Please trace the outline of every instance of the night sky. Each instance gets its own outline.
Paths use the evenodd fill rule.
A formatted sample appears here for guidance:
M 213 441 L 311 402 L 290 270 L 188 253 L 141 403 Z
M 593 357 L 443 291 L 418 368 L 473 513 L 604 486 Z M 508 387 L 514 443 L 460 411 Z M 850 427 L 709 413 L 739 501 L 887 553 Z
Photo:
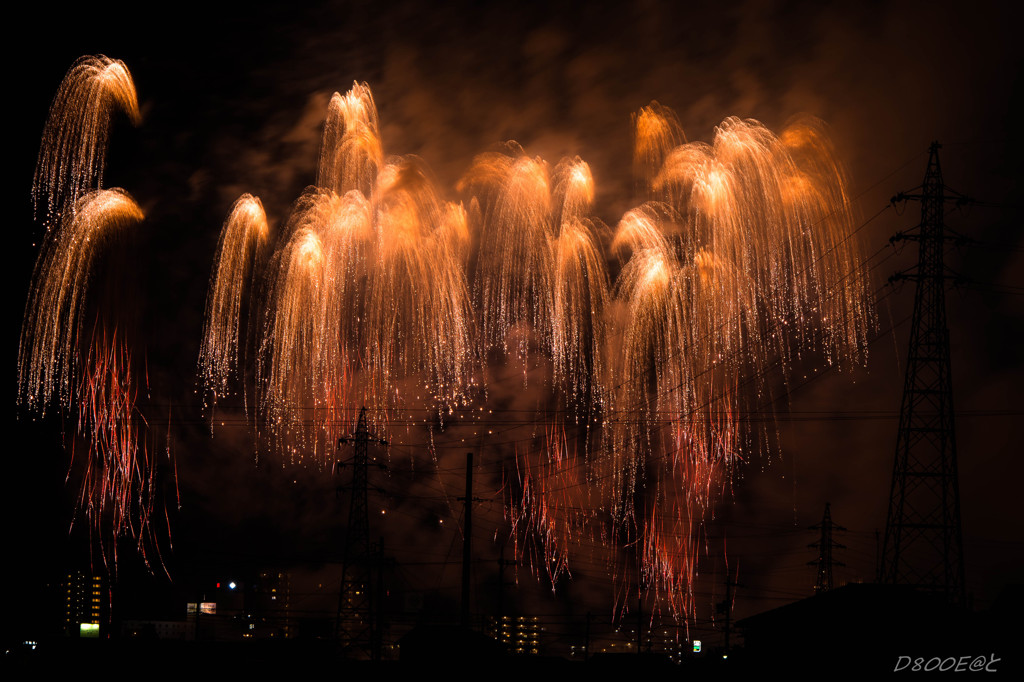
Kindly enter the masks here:
M 915 246 L 888 247 L 889 236 L 918 224 L 918 204 L 884 210 L 892 194 L 921 185 L 930 141 L 938 140 L 945 183 L 980 203 L 949 215 L 946 225 L 978 242 L 951 250 L 946 264 L 963 277 L 947 291 L 967 586 L 976 608 L 990 608 L 1002 587 L 1024 581 L 1024 523 L 1014 504 L 1020 489 L 1021 336 L 1024 331 L 1024 239 L 1021 227 L 1020 51 L 1009 11 L 999 2 L 864 3 L 828 8 L 817 2 L 669 3 L 639 1 L 626 6 L 454 2 L 441 9 L 414 2 L 305 3 L 214 12 L 204 3 L 180 3 L 165 17 L 134 7 L 57 11 L 40 4 L 10 27 L 30 45 L 9 59 L 15 87 L 8 87 L 10 225 L 7 357 L 9 398 L 14 409 L 18 334 L 43 227 L 33 222 L 30 191 L 38 144 L 50 102 L 67 69 L 81 55 L 102 54 L 125 61 L 135 81 L 144 122 L 135 130 L 121 117 L 114 123 L 103 185 L 129 191 L 148 216 L 132 245 L 150 391 L 140 402 L 154 442 L 171 446 L 182 504 L 168 503 L 173 545 L 163 556 L 171 576 L 148 576 L 129 546 L 120 547 L 119 572 L 136 591 L 125 611 L 163 610 L 169 618 L 213 582 L 274 565 L 337 590 L 346 507 L 328 467 L 284 464 L 274 453 L 256 451 L 237 399 L 203 414 L 196 374 L 203 310 L 218 233 L 232 202 L 245 191 L 261 197 L 273 230 L 280 229 L 301 189 L 314 182 L 323 119 L 330 94 L 365 80 L 374 91 L 386 153 L 421 156 L 449 198 L 475 155 L 511 138 L 551 163 L 577 153 L 590 164 L 596 181 L 596 215 L 611 226 L 634 204 L 630 116 L 653 99 L 675 110 L 689 140 L 709 141 L 725 116 L 754 117 L 777 132 L 796 114 L 824 119 L 846 170 L 864 257 L 872 256 L 872 290 L 879 293 L 878 326 L 866 366 L 839 373 L 811 353 L 795 363 L 787 385 L 780 375 L 769 380 L 776 397 L 770 443 L 743 466 L 706 528 L 708 539 L 697 588 L 697 623 L 706 625 L 723 593 L 726 568 L 740 580 L 734 611 L 741 618 L 812 594 L 815 532 L 826 502 L 847 532 L 838 537 L 836 581 L 871 581 L 876 571 L 876 532 L 884 533 L 914 284 L 886 286 L 888 276 L 915 264 Z M 457 533 L 465 446 L 442 447 L 434 460 L 413 428 L 376 453 L 392 467 L 370 495 L 374 537 L 383 535 L 411 592 L 440 614 L 457 608 L 461 544 Z M 88 562 L 88 527 L 80 522 L 69 532 L 75 488 L 64 484 L 69 458 L 61 449 L 62 421 L 11 409 L 4 467 L 5 574 L 33 585 L 55 568 Z M 523 428 L 510 424 L 531 402 L 520 371 L 511 367 L 488 388 L 500 445 L 477 447 L 475 553 L 479 562 L 476 611 L 489 611 L 503 532 L 502 462 Z M 585 556 L 553 594 L 545 578 L 523 565 L 507 597 L 527 614 L 612 614 L 616 588 L 596 556 Z M 336 592 L 309 601 L 332 606 Z

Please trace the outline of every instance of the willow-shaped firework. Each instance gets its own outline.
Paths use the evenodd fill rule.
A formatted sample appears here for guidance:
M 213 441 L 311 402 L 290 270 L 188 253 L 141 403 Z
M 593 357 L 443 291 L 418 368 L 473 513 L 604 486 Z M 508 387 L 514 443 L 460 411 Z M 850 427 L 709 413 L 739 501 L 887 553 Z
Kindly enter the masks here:
M 247 277 L 253 263 L 268 240 L 268 227 L 265 213 L 260 199 L 245 193 L 234 204 L 221 232 L 208 296 L 199 364 L 206 391 L 215 395 L 225 395 L 229 390 L 229 381 L 233 372 L 237 372 L 240 326 Z
M 794 352 L 821 349 L 830 363 L 863 360 L 872 319 L 865 274 L 860 270 L 843 176 L 818 122 L 800 121 L 778 137 L 757 122 L 728 119 L 717 129 L 713 144 L 684 143 L 668 149 L 669 142 L 685 139 L 673 114 L 655 106 L 637 116 L 635 168 L 648 174 L 638 184 L 649 189 L 650 202 L 626 214 L 618 227 L 613 247 L 633 253 L 616 280 L 615 297 L 621 314 L 612 324 L 612 335 L 623 339 L 613 372 L 606 445 L 610 456 L 596 461 L 611 483 L 606 499 L 612 511 L 613 537 L 634 548 L 636 583 L 648 585 L 682 614 L 692 613 L 697 541 L 703 520 L 729 478 L 725 475 L 748 447 L 751 434 L 740 417 L 752 398 L 760 395 L 764 375 L 778 361 L 786 370 Z
M 594 199 L 593 179 L 588 165 L 579 158 L 563 158 L 549 175 L 547 163 L 527 156 L 517 144 L 509 143 L 504 151 L 479 155 L 458 186 L 481 200 L 483 215 L 475 284 L 481 320 L 482 352 L 498 349 L 508 353 L 510 339 L 519 338 L 515 351 L 525 359 L 532 341 L 529 335 L 515 332 L 525 326 L 539 336 L 543 352 L 552 359 L 556 387 L 565 398 L 583 411 L 603 401 L 605 308 L 609 297 L 607 266 L 600 247 L 601 225 L 589 215 Z
M 127 193 L 119 189 L 94 191 L 79 200 L 75 211 L 66 213 L 61 229 L 46 238 L 36 265 L 22 329 L 19 351 L 19 401 L 44 415 L 54 397 L 62 408 L 71 408 L 81 365 L 82 332 L 90 282 L 98 257 L 117 234 L 142 220 L 143 212 Z
M 112 115 L 120 108 L 136 126 L 141 121 L 134 82 L 123 62 L 98 55 L 79 58 L 65 76 L 53 101 L 44 131 L 34 178 L 32 192 L 37 214 L 44 208 L 43 222 L 48 228 L 69 210 L 73 210 L 81 196 L 87 192 L 101 187 L 108 138 Z
M 316 449 L 333 442 L 346 426 L 341 416 L 351 405 L 370 404 L 375 421 L 406 402 L 405 392 L 426 396 L 442 411 L 465 399 L 478 361 L 471 343 L 473 322 L 465 268 L 469 245 L 466 214 L 461 206 L 443 200 L 423 163 L 414 157 L 383 159 L 376 112 L 368 87 L 357 84 L 345 95 L 332 96 L 324 133 L 317 187 L 309 188 L 297 202 L 267 271 L 268 289 L 257 376 L 263 410 L 272 433 L 282 442 L 299 441 Z

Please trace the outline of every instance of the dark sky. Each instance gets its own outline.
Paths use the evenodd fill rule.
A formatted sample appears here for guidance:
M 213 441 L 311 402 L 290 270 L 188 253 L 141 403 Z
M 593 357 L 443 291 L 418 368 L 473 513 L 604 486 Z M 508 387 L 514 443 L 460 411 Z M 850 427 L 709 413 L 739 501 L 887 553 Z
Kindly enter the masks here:
M 980 242 L 951 252 L 948 265 L 969 280 L 948 293 L 967 583 L 978 607 L 989 607 L 1001 588 L 1024 578 L 1024 526 L 1013 505 L 1022 468 L 1013 427 L 1021 417 L 1022 249 L 1019 153 L 1020 54 L 1010 15 L 1000 2 L 862 3 L 829 8 L 817 2 L 750 2 L 736 4 L 634 2 L 628 6 L 558 3 L 540 9 L 520 3 L 455 3 L 439 9 L 422 3 L 315 3 L 212 13 L 204 3 L 177 5 L 173 15 L 152 16 L 132 7 L 56 12 L 40 5 L 12 28 L 33 40 L 12 62 L 17 92 L 7 105 L 16 133 L 8 186 L 15 285 L 9 298 L 8 385 L 14 397 L 17 334 L 42 227 L 32 222 L 29 192 L 39 137 L 50 101 L 67 69 L 79 55 L 102 54 L 124 60 L 134 77 L 144 120 L 138 130 L 119 120 L 112 131 L 105 184 L 128 189 L 148 215 L 136 246 L 150 391 L 143 408 L 152 431 L 171 443 L 183 505 L 171 511 L 174 549 L 167 554 L 176 589 L 193 593 L 211 576 L 268 564 L 302 565 L 309 574 L 336 580 L 344 505 L 334 499 L 335 480 L 319 467 L 281 467 L 270 454 L 257 459 L 235 404 L 221 405 L 227 426 L 211 428 L 201 415 L 194 376 L 205 296 L 218 232 L 232 201 L 244 191 L 261 196 L 273 228 L 281 225 L 300 190 L 314 181 L 321 125 L 330 94 L 366 80 L 375 94 L 386 152 L 422 156 L 448 195 L 475 155 L 511 138 L 550 162 L 578 153 L 594 170 L 597 215 L 612 226 L 632 204 L 630 115 L 654 99 L 676 111 L 689 140 L 709 140 L 725 116 L 754 117 L 776 131 L 797 113 L 823 118 L 848 173 L 857 226 L 881 211 L 894 193 L 920 185 L 931 140 L 940 140 L 945 183 L 983 203 L 948 217 L 949 226 Z M 878 336 L 865 367 L 838 374 L 811 357 L 793 367 L 787 400 L 776 403 L 778 439 L 770 454 L 752 458 L 716 508 L 697 592 L 697 618 L 708 619 L 722 592 L 724 553 L 745 588 L 737 594 L 736 611 L 742 617 L 811 594 L 814 524 L 830 501 L 834 520 L 845 527 L 837 580 L 870 580 L 875 570 L 875 531 L 884 531 L 913 287 L 884 288 L 887 276 L 914 263 L 915 248 L 875 256 L 872 287 L 881 293 Z M 394 473 L 376 503 L 401 513 L 376 529 L 414 569 L 416 590 L 456 596 L 461 448 L 443 449 L 435 462 L 421 446 L 421 435 L 408 432 L 387 454 Z M 15 574 L 82 560 L 81 524 L 68 536 L 73 490 L 65 488 L 58 419 L 36 426 L 24 412 L 11 427 L 4 478 L 10 555 L 24 557 Z M 555 596 L 525 568 L 518 573 L 523 606 L 544 613 L 611 611 L 612 583 L 583 560 L 575 582 L 561 584 Z M 486 600 L 501 532 L 501 447 L 483 448 L 476 493 L 493 499 L 480 506 L 478 557 L 488 562 L 479 593 Z M 901 214 L 889 208 L 858 233 L 865 258 L 883 249 L 893 233 L 916 226 L 920 210 L 912 203 Z M 501 415 L 527 401 L 512 368 L 506 383 L 496 380 L 488 406 Z M 137 561 L 122 550 L 121 565 Z

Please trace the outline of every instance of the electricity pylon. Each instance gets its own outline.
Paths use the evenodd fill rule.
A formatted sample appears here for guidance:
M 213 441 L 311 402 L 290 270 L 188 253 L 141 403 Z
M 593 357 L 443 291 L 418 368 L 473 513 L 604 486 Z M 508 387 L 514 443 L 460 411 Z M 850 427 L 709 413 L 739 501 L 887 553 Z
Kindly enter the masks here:
M 836 543 L 832 540 L 832 530 L 847 531 L 844 527 L 833 524 L 830 512 L 830 503 L 826 503 L 822 520 L 820 524 L 809 527 L 810 530 L 820 530 L 820 540 L 807 546 L 819 549 L 818 559 L 807 563 L 818 566 L 815 588 L 815 593 L 819 594 L 829 591 L 833 588 L 833 565 L 846 566 L 841 562 L 834 562 L 832 556 L 833 548 L 846 549 L 844 545 Z
M 921 202 L 921 223 L 915 231 L 895 235 L 891 241 L 909 240 L 919 243 L 919 260 L 916 269 L 895 275 L 889 280 L 910 279 L 917 283 L 881 567 L 881 583 L 904 584 L 943 594 L 952 604 L 964 602 L 964 571 L 949 340 L 945 303 L 945 281 L 950 278 L 943 261 L 945 242 L 960 236 L 944 228 L 945 202 L 965 203 L 969 200 L 944 186 L 938 157 L 939 143 L 932 142 L 924 181 L 916 193 L 899 193 L 892 201 L 916 200 Z
M 366 407 L 360 411 L 355 435 L 338 439 L 338 445 L 353 443 L 351 495 L 336 626 L 339 639 L 343 649 L 348 655 L 379 660 L 381 646 L 379 608 L 372 583 L 373 565 L 378 558 L 369 541 L 368 498 L 368 442 L 387 443 L 383 440 L 370 437 L 366 422 Z

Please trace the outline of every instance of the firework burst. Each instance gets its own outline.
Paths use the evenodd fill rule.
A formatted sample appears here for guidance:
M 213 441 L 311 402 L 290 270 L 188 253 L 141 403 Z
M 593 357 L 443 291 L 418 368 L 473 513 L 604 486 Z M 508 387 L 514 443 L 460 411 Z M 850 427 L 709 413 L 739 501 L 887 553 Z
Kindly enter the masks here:
M 19 350 L 19 400 L 27 407 L 45 415 L 51 400 L 55 398 L 60 406 L 66 409 L 72 406 L 81 363 L 79 353 L 90 280 L 98 257 L 115 236 L 143 219 L 142 211 L 130 196 L 121 189 L 94 191 L 79 200 L 75 211 L 66 212 L 61 228 L 46 239 L 35 268 L 34 283 L 26 308 Z
M 126 66 L 120 61 L 98 55 L 80 58 L 67 73 L 53 101 L 44 131 L 33 183 L 32 194 L 37 212 L 44 207 L 43 222 L 48 228 L 69 210 L 73 210 L 82 195 L 101 186 L 108 138 L 112 115 L 119 109 L 137 126 L 141 120 L 134 83 Z
M 206 310 L 204 334 L 200 354 L 200 370 L 207 392 L 215 396 L 227 394 L 232 372 L 237 371 L 239 332 L 247 274 L 252 269 L 251 264 L 268 240 L 268 226 L 262 204 L 258 198 L 246 193 L 235 202 L 221 232 Z
M 717 498 L 727 490 L 733 468 L 758 441 L 739 416 L 762 391 L 765 373 L 778 363 L 785 371 L 799 354 L 814 349 L 840 365 L 862 361 L 872 316 L 855 245 L 844 179 L 820 122 L 801 120 L 777 136 L 754 120 L 727 119 L 716 130 L 713 144 L 687 142 L 674 112 L 653 103 L 635 115 L 634 169 L 642 203 L 624 215 L 613 232 L 592 214 L 596 189 L 589 167 L 581 158 L 565 158 L 553 167 L 511 142 L 477 157 L 456 187 L 470 208 L 444 200 L 421 159 L 385 156 L 374 100 L 367 85 L 356 84 L 348 93 L 333 95 L 327 113 L 316 185 L 299 197 L 266 270 L 256 378 L 262 418 L 280 449 L 294 458 L 311 449 L 326 455 L 356 406 L 369 405 L 371 420 L 386 433 L 389 414 L 414 406 L 438 413 L 430 438 L 444 429 L 443 418 L 487 399 L 487 367 L 505 361 L 521 364 L 525 375 L 540 366 L 549 398 L 538 408 L 539 436 L 514 454 L 513 499 L 506 512 L 518 548 L 554 582 L 571 570 L 573 548 L 588 538 L 610 544 L 622 602 L 630 585 L 681 618 L 694 612 L 694 582 L 704 526 Z M 245 282 L 219 268 L 211 287 L 229 300 L 238 300 Z M 237 324 L 220 320 L 217 327 L 237 331 Z
M 347 94 L 332 97 L 326 121 L 316 188 L 311 186 L 298 200 L 265 275 L 268 284 L 257 379 L 268 430 L 282 443 L 300 442 L 318 452 L 335 441 L 345 423 L 341 415 L 353 405 L 369 404 L 374 424 L 407 401 L 398 386 L 426 395 L 441 413 L 465 399 L 477 362 L 472 340 L 473 320 L 465 269 L 469 250 L 467 215 L 461 205 L 443 200 L 424 164 L 414 157 L 383 159 L 372 96 L 365 85 L 355 84 Z M 240 285 L 230 281 L 224 285 L 229 290 Z M 219 273 L 214 286 L 222 286 Z
M 527 360 L 532 339 L 530 334 L 515 334 L 516 328 L 528 328 L 539 338 L 542 351 L 552 360 L 556 386 L 567 400 L 585 411 L 602 401 L 604 317 L 609 295 L 607 267 L 600 244 L 603 225 L 589 215 L 594 199 L 594 185 L 589 166 L 578 157 L 562 159 L 551 174 L 545 161 L 527 156 L 517 144 L 509 143 L 503 151 L 479 155 L 458 187 L 481 204 L 480 248 L 475 279 L 476 298 L 481 317 L 481 352 L 496 350 L 515 353 Z M 516 347 L 509 348 L 509 339 L 519 338 Z

